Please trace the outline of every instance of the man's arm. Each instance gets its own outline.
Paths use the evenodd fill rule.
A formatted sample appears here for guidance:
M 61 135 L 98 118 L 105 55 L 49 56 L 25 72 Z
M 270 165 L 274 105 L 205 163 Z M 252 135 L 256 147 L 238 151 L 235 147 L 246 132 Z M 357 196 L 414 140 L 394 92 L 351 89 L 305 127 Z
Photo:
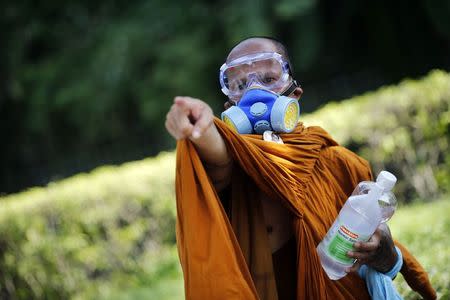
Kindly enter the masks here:
M 231 179 L 232 159 L 228 152 L 227 148 L 213 121 L 214 116 L 211 108 L 203 101 L 189 97 L 175 97 L 174 102 L 166 117 L 166 121 L 165 126 L 169 133 L 177 140 L 188 138 L 193 142 L 209 176 L 213 182 L 217 191 L 220 191 L 228 185 Z

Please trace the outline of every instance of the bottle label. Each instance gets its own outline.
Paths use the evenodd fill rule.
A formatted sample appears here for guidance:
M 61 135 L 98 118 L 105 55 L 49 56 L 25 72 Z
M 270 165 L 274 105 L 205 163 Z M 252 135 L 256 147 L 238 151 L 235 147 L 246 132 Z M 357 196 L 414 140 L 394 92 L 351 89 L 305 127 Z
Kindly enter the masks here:
M 349 228 L 337 221 L 337 230 L 333 236 L 331 241 L 327 249 L 330 257 L 343 264 L 351 265 L 354 263 L 354 259 L 347 256 L 347 251 L 353 251 L 353 244 L 358 241 L 367 241 L 369 237 L 360 235 L 356 233 Z

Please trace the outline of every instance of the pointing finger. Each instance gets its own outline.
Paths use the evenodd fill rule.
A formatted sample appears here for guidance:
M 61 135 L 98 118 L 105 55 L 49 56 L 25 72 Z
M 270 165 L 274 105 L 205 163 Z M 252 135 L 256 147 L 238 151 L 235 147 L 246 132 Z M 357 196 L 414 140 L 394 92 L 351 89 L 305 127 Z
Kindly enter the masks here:
M 203 109 L 199 115 L 197 121 L 195 122 L 195 126 L 193 130 L 192 137 L 196 139 L 200 137 L 206 130 L 208 128 L 211 126 L 213 118 L 212 117 L 212 112 L 208 109 Z
M 185 113 L 189 112 L 191 108 L 190 109 L 190 105 L 189 101 L 192 98 L 188 97 L 177 96 L 174 100 L 174 103 L 177 109 Z
M 180 108 L 175 105 L 173 112 L 168 115 L 166 124 L 170 125 L 170 133 L 177 139 L 181 139 L 186 138 L 191 135 L 193 127 L 189 119 L 188 115 L 188 111 L 184 110 L 184 108 Z

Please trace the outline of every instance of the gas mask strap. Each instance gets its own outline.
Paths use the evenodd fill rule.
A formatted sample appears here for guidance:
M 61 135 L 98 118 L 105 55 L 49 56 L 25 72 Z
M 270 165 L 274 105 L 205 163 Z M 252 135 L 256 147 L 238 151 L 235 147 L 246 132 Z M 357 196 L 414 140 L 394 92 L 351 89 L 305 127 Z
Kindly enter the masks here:
M 297 84 L 296 80 L 292 80 L 291 85 L 282 93 L 280 94 L 283 96 L 287 96 L 291 94 L 298 86 L 299 88 L 298 82 Z

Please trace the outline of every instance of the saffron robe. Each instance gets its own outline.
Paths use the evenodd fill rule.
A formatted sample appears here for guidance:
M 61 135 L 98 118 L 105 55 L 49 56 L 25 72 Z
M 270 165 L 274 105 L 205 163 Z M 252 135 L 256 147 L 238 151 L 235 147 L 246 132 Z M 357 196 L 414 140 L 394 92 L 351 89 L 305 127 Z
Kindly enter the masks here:
M 280 201 L 293 216 L 293 224 L 297 253 L 296 267 L 297 271 L 297 299 L 370 299 L 364 281 L 356 274 L 350 274 L 337 281 L 330 280 L 322 269 L 316 248 L 334 221 L 345 201 L 359 182 L 372 179 L 369 164 L 354 153 L 340 146 L 321 127 L 305 127 L 300 123 L 294 132 L 280 135 L 285 144 L 263 141 L 261 135 L 239 135 L 216 117 L 214 121 L 234 161 L 231 183 L 231 214 L 229 218 L 210 179 L 207 174 L 193 144 L 188 139 L 179 141 L 177 147 L 176 182 L 177 221 L 176 230 L 178 251 L 184 277 L 185 299 L 263 299 L 278 300 L 270 249 L 259 196 L 263 193 L 274 201 Z M 403 254 L 404 262 L 401 272 L 410 286 L 426 299 L 435 299 L 436 295 L 423 268 L 403 246 L 396 242 Z

